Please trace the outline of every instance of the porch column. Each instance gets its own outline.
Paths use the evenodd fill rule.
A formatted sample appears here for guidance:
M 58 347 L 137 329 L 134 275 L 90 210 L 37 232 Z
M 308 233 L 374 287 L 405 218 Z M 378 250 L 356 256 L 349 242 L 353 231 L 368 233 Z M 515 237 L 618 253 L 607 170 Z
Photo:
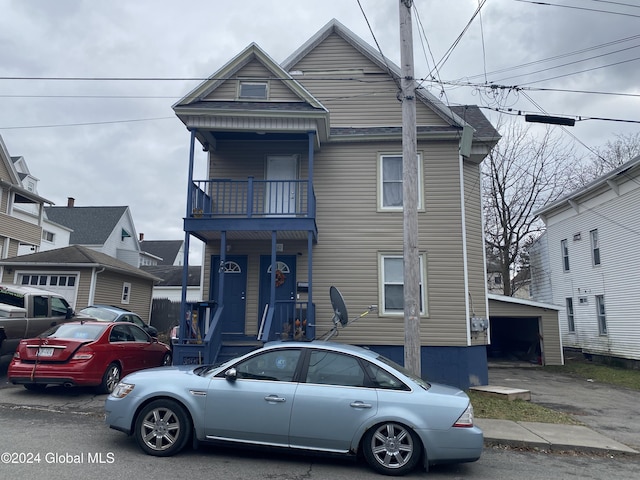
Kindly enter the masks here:
M 183 254 L 183 265 L 182 280 L 181 301 L 179 325 L 180 325 L 179 335 L 181 339 L 186 331 L 186 305 L 188 281 L 190 234 L 185 229 L 184 249 Z M 192 210 L 192 195 L 191 195 L 193 180 L 194 161 L 195 139 L 195 130 L 191 130 L 189 161 L 186 212 L 185 218 L 190 217 Z

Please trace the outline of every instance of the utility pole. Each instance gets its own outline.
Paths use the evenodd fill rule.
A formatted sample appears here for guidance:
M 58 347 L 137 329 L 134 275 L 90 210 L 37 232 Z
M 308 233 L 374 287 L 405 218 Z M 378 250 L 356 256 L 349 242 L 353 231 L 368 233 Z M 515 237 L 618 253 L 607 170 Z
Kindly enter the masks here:
M 419 377 L 421 374 L 420 305 L 420 265 L 419 261 L 417 207 L 418 203 L 418 171 L 416 112 L 416 84 L 414 74 L 412 21 L 411 11 L 413 0 L 400 0 L 399 4 L 400 10 L 401 72 L 402 130 L 403 158 L 403 216 L 404 316 L 405 335 L 404 346 L 404 366 Z

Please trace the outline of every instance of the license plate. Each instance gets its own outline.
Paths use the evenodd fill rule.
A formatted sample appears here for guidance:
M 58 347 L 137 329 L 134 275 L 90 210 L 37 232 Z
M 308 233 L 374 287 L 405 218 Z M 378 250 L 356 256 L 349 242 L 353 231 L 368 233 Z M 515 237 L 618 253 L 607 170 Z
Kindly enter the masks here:
M 41 357 L 49 357 L 53 356 L 54 349 L 50 347 L 40 347 L 38 350 L 38 356 Z

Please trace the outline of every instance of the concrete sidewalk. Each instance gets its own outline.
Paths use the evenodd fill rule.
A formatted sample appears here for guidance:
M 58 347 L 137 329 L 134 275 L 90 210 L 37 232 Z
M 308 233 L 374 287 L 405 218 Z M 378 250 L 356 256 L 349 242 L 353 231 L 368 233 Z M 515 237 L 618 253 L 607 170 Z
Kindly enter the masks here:
M 484 431 L 485 445 L 505 445 L 515 447 L 527 447 L 558 451 L 578 451 L 588 453 L 597 453 L 638 454 L 639 452 L 623 444 L 598 433 L 584 426 L 527 422 L 516 422 L 507 420 L 476 418 L 475 423 Z

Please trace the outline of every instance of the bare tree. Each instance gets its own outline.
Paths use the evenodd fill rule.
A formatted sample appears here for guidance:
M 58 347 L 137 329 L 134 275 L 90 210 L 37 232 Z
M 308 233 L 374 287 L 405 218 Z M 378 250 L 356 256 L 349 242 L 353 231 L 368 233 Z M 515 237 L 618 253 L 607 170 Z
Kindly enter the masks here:
M 485 239 L 488 261 L 500 267 L 503 280 L 503 294 L 510 296 L 514 294 L 512 282 L 520 266 L 528 264 L 523 255 L 523 247 L 540 233 L 543 225 L 533 214 L 535 210 L 563 195 L 571 183 L 570 178 L 575 172 L 576 160 L 572 149 L 565 144 L 550 126 L 532 128 L 530 124 L 523 124 L 519 118 L 498 127 L 502 134 L 502 139 L 483 162 L 483 203 L 485 222 Z
M 640 131 L 633 134 L 619 134 L 615 136 L 615 140 L 607 141 L 604 146 L 593 148 L 594 154 L 589 161 L 583 164 L 576 181 L 577 181 L 576 187 L 584 186 L 591 181 L 616 168 L 630 160 L 640 155 Z

